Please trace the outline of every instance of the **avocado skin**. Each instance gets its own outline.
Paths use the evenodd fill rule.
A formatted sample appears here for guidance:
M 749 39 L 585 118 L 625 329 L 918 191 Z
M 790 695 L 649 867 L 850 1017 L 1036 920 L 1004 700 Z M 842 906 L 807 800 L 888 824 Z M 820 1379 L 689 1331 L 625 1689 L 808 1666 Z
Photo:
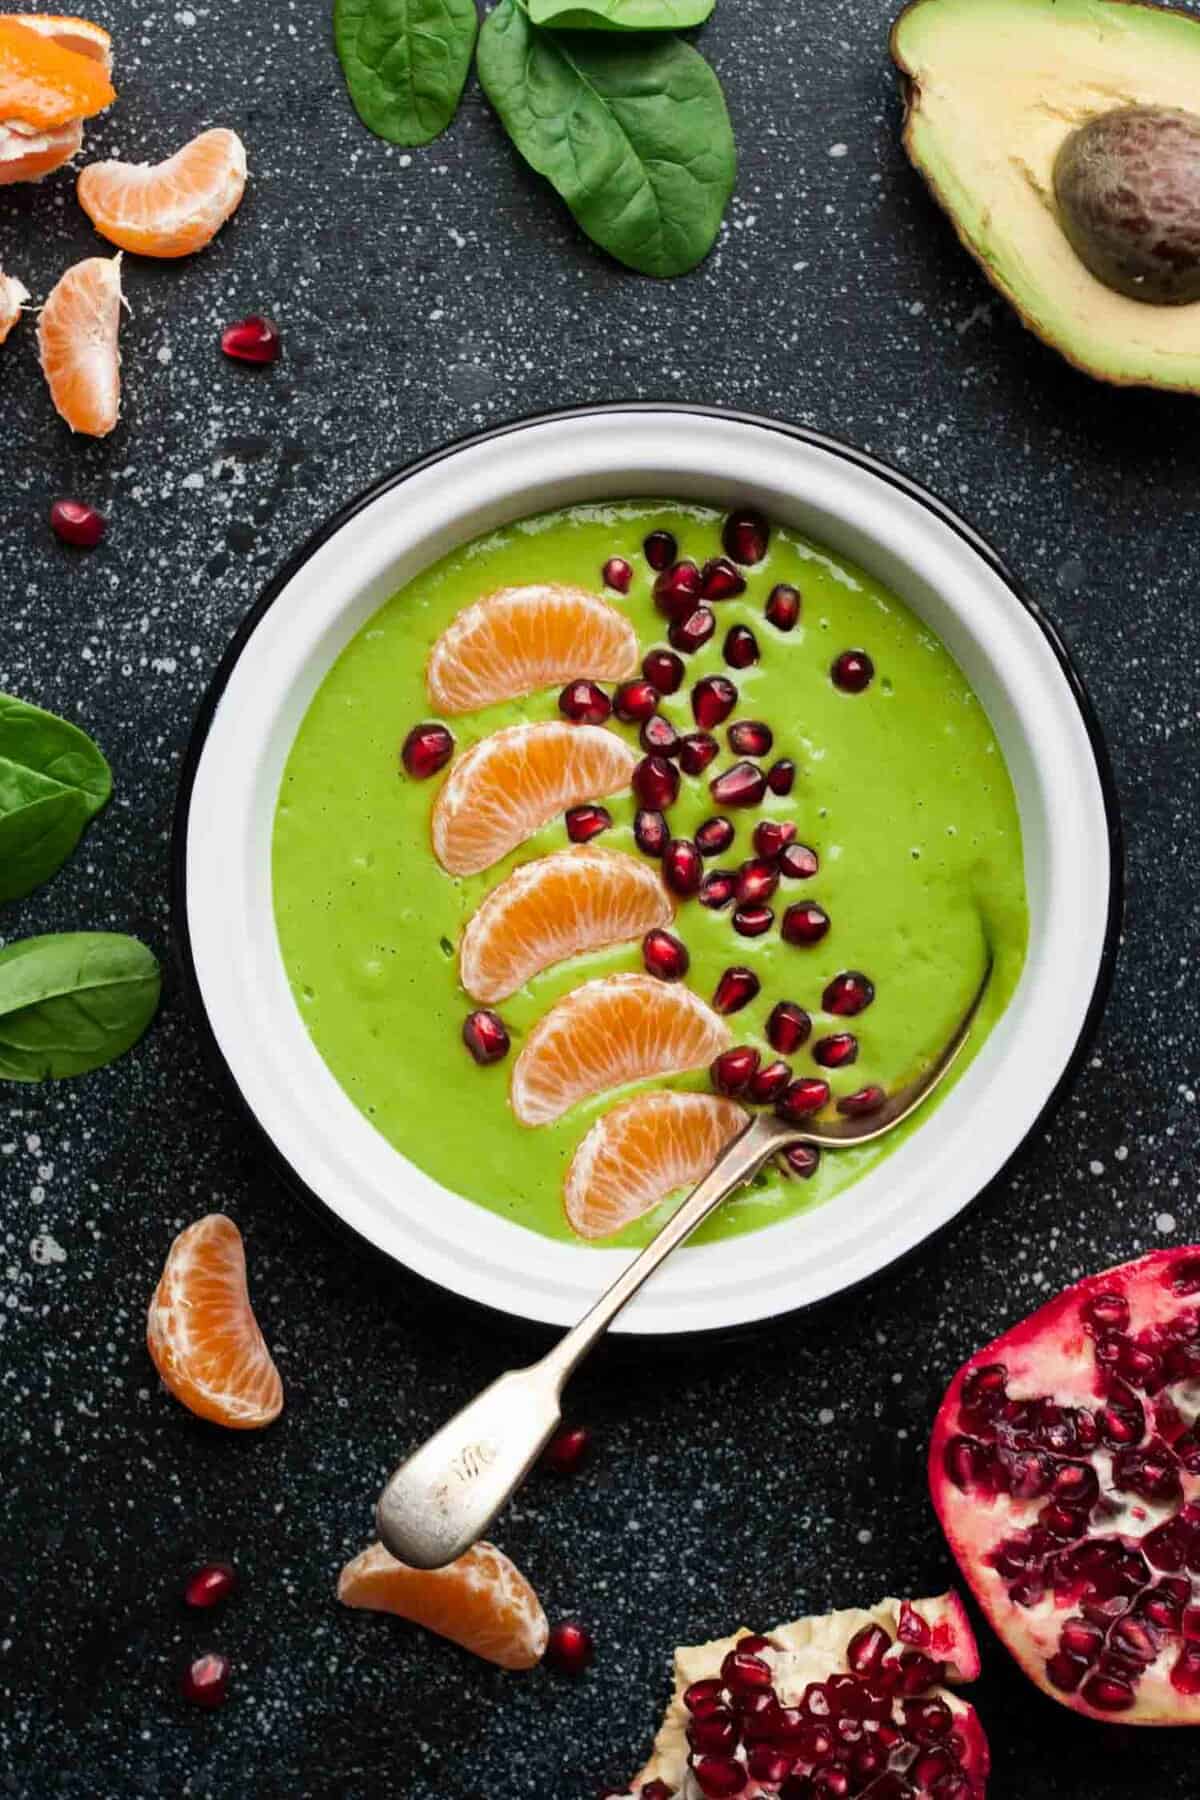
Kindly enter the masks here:
M 1133 299 L 1156 305 L 1182 305 L 1200 299 L 1200 118 L 1181 109 L 1130 106 L 1100 113 L 1066 138 L 1055 162 L 1054 183 L 1062 228 L 1080 260 L 1106 286 Z

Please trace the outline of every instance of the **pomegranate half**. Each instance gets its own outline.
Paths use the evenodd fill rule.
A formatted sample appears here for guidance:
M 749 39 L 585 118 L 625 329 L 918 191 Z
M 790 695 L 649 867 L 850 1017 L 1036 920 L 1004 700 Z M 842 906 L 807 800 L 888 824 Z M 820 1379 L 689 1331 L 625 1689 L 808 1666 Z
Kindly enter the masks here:
M 675 1652 L 675 1689 L 651 1755 L 625 1800 L 712 1800 L 723 1795 L 746 1800 L 832 1800 L 849 1794 L 867 1800 L 978 1800 L 985 1794 L 989 1762 L 986 1739 L 973 1708 L 941 1684 L 974 1680 L 979 1671 L 978 1647 L 959 1599 L 949 1594 L 915 1602 L 885 1599 L 876 1606 L 803 1619 L 760 1637 L 739 1631 L 729 1638 Z
M 979 1352 L 955 1375 L 939 1413 L 930 1447 L 932 1498 L 951 1548 L 996 1632 L 1032 1679 L 1053 1698 L 1090 1717 L 1144 1725 L 1200 1724 L 1200 1246 L 1156 1253 L 1081 1281 Z

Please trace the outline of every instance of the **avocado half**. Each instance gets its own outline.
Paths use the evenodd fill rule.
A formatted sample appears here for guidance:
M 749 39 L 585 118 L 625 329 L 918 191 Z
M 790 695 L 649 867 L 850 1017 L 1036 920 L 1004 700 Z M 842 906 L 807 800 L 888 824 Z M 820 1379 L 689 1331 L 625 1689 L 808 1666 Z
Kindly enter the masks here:
M 906 100 L 904 146 L 968 248 L 1032 330 L 1085 372 L 1111 383 L 1200 392 L 1200 302 L 1162 307 L 1115 292 L 1090 273 L 1063 233 L 1055 200 L 1053 167 L 1065 138 L 1102 111 L 1131 106 L 1200 109 L 1200 19 L 1174 9 L 1130 0 L 911 0 L 892 30 L 891 47 Z

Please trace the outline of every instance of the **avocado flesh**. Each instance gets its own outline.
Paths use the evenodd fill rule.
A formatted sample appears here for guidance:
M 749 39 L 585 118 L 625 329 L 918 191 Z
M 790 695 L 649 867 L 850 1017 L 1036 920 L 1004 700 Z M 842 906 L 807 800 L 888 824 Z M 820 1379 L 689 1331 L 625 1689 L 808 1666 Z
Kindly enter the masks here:
M 1200 88 L 1200 19 L 1166 8 L 1120 0 L 913 0 L 894 26 L 891 51 L 907 87 L 906 148 L 969 249 L 1035 332 L 1088 373 L 1108 381 L 1200 392 L 1200 301 L 1167 308 L 1115 293 L 1088 271 L 1061 230 L 1054 195 L 1054 164 L 1065 138 L 1099 112 L 1123 106 L 1195 108 Z

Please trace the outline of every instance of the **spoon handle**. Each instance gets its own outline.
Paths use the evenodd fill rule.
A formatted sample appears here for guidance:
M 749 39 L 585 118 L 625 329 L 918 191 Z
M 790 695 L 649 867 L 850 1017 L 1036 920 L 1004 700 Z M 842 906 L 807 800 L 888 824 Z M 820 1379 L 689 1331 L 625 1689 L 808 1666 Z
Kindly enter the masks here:
M 561 1420 L 561 1390 L 573 1371 L 658 1266 L 716 1207 L 737 1190 L 781 1144 L 798 1136 L 767 1115 L 758 1115 L 725 1149 L 715 1164 L 655 1237 L 582 1318 L 544 1358 L 526 1368 L 508 1371 L 485 1389 L 394 1472 L 377 1503 L 376 1520 L 380 1538 L 392 1555 L 413 1566 L 427 1570 L 444 1566 L 466 1552 L 482 1536 L 524 1478 Z

